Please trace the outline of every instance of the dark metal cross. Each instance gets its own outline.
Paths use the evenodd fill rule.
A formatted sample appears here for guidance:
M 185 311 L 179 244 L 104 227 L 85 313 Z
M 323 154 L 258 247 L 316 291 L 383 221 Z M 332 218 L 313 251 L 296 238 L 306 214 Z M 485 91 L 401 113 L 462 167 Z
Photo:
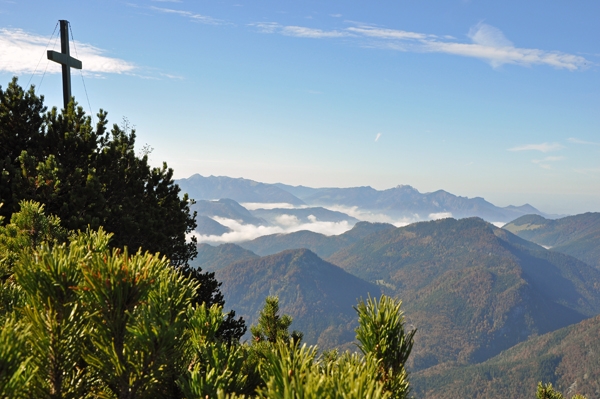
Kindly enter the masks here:
M 52 61 L 62 64 L 63 97 L 64 103 L 64 108 L 66 109 L 71 99 L 71 89 L 70 68 L 82 69 L 82 62 L 70 56 L 68 28 L 69 22 L 65 20 L 60 20 L 61 49 L 61 53 L 51 50 L 47 50 L 47 58 Z

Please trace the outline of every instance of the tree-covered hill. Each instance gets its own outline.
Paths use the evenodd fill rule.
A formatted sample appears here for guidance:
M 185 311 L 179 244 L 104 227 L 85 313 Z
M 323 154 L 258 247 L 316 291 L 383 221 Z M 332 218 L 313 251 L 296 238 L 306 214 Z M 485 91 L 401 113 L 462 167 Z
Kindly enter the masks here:
M 275 234 L 260 237 L 250 241 L 239 243 L 239 245 L 254 252 L 262 256 L 271 255 L 286 250 L 304 248 L 311 250 L 319 256 L 325 258 L 345 247 L 377 231 L 395 229 L 393 225 L 385 223 L 381 223 L 359 222 L 350 230 L 340 235 L 328 236 L 322 234 L 309 231 L 302 231 L 286 234 Z
M 323 260 L 309 250 L 300 249 L 285 251 L 275 255 L 234 263 L 216 272 L 217 279 L 223 283 L 221 289 L 228 304 L 250 324 L 256 321 L 266 296 L 278 296 L 281 311 L 292 316 L 294 320 L 292 328 L 303 332 L 306 343 L 318 344 L 320 348 L 329 348 L 353 341 L 356 324 L 356 313 L 353 307 L 359 298 L 365 298 L 369 295 L 378 296 L 381 290 L 376 285 L 366 282 Z
M 565 392 L 567 398 L 579 392 L 589 398 L 600 398 L 600 315 L 573 325 L 539 336 L 531 338 L 480 364 L 454 368 L 436 367 L 416 373 L 412 377 L 416 397 L 439 399 L 470 398 L 476 399 L 491 398 L 521 398 L 532 397 L 532 393 L 539 381 L 550 382 L 560 391 Z
M 554 220 L 547 219 L 537 215 L 529 215 L 521 217 L 507 224 L 503 228 L 522 238 L 550 248 L 552 250 L 570 255 L 600 269 L 600 213 L 588 213 L 570 216 Z
M 214 246 L 202 243 L 197 245 L 198 253 L 197 257 L 189 263 L 191 267 L 200 267 L 203 271 L 212 272 L 221 269 L 232 263 L 243 260 L 256 259 L 260 257 L 254 253 L 239 246 L 231 243 Z
M 572 257 L 545 249 L 476 218 L 458 220 L 450 219 L 418 223 L 401 228 L 374 233 L 326 259 L 362 279 L 383 285 L 384 291 L 403 299 L 406 304 L 407 317 L 420 331 L 417 339 L 411 364 L 414 370 L 420 370 L 443 363 L 469 364 L 483 361 L 534 335 L 552 331 L 600 313 L 600 273 L 595 269 Z

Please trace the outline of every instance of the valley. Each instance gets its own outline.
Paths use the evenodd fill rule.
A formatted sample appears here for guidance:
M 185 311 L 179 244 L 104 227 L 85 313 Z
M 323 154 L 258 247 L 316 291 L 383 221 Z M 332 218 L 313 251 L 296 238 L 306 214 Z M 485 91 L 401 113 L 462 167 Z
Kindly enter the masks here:
M 282 312 L 293 316 L 292 328 L 304 332 L 305 343 L 318 345 L 322 350 L 335 348 L 354 351 L 355 307 L 358 299 L 385 294 L 402 299 L 409 329 L 417 329 L 414 348 L 408 364 L 417 397 L 445 398 L 456 397 L 517 397 L 533 391 L 540 379 L 558 385 L 562 391 L 585 392 L 589 399 L 600 394 L 589 365 L 600 363 L 600 352 L 593 350 L 600 312 L 600 271 L 598 267 L 599 214 L 591 213 L 554 219 L 530 206 L 510 208 L 516 218 L 502 227 L 466 210 L 464 218 L 442 217 L 410 223 L 391 223 L 367 221 L 325 207 L 332 204 L 356 207 L 356 203 L 386 204 L 374 190 L 325 190 L 274 185 L 304 202 L 299 206 L 262 202 L 245 206 L 234 200 L 200 200 L 198 210 L 219 220 L 230 217 L 244 223 L 273 226 L 281 215 L 294 216 L 302 227 L 310 223 L 310 217 L 330 223 L 348 223 L 348 229 L 339 234 L 327 234 L 306 229 L 264 235 L 230 243 L 198 244 L 199 255 L 192 265 L 208 271 L 215 271 L 228 307 L 232 308 L 250 324 L 255 323 L 265 296 L 278 295 Z M 259 196 L 265 186 L 255 185 L 255 200 L 265 201 L 268 197 Z M 453 215 L 462 213 L 448 206 L 436 209 Z M 382 211 L 383 205 L 368 212 Z M 537 212 L 518 216 L 521 211 Z M 393 222 L 392 213 L 387 213 L 388 220 Z

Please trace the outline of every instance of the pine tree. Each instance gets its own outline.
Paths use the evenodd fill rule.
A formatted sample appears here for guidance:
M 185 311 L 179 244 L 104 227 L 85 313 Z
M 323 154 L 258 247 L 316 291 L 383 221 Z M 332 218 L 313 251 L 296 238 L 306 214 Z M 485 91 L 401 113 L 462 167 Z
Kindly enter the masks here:
M 140 248 L 167 256 L 174 266 L 186 265 L 197 253 L 195 242 L 187 240 L 186 235 L 195 229 L 195 216 L 189 209 L 190 201 L 186 194 L 180 197 L 180 190 L 173 180 L 173 171 L 164 164 L 156 169 L 149 166 L 147 154 L 139 157 L 135 153 L 135 131 L 126 123 L 121 126 L 113 125 L 109 132 L 107 113 L 100 110 L 95 128 L 83 109 L 72 102 L 60 112 L 54 107 L 47 113 L 41 97 L 37 97 L 32 88 L 25 93 L 15 77 L 4 92 L 0 86 L 0 203 L 4 204 L 0 211 L 6 222 L 17 211 L 21 200 L 34 200 L 44 205 L 47 212 L 60 218 L 65 228 L 73 230 L 97 229 L 101 226 L 113 234 L 111 245 L 136 251 Z

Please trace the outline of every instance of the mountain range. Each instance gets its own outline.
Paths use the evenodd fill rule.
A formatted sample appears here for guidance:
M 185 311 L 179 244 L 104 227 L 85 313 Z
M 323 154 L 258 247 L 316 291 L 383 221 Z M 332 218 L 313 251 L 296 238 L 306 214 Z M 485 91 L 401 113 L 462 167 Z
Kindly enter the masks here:
M 337 250 L 325 262 L 293 240 L 285 241 L 286 235 L 263 237 L 259 239 L 266 248 L 284 249 L 284 252 L 262 258 L 246 253 L 247 258 L 217 270 L 217 277 L 223 281 L 225 297 L 229 305 L 253 321 L 266 295 L 285 295 L 284 305 L 312 296 L 302 292 L 305 285 L 332 287 L 324 282 L 315 282 L 309 273 L 301 279 L 295 276 L 294 283 L 285 283 L 291 260 L 285 242 L 296 251 L 307 251 L 314 270 L 324 264 L 337 265 L 352 275 L 388 294 L 403 299 L 408 321 L 420 331 L 411 360 L 411 368 L 416 371 L 445 364 L 464 365 L 482 362 L 529 338 L 573 324 L 600 313 L 600 271 L 570 256 L 548 250 L 477 218 L 459 220 L 451 219 L 417 223 L 400 228 L 363 222 L 351 230 L 356 238 L 339 244 L 347 233 L 336 237 Z M 350 313 L 339 319 L 333 317 L 310 335 L 317 343 L 322 332 L 330 328 L 348 325 L 351 309 L 357 298 L 364 297 L 365 291 L 354 291 L 345 287 L 352 298 L 343 305 Z M 338 345 L 347 345 L 352 336 L 347 328 L 338 338 Z M 309 243 L 317 243 L 333 238 L 311 233 Z M 304 321 L 305 313 L 294 313 L 300 326 L 313 325 Z M 311 308 L 309 304 L 296 304 L 284 309 Z M 331 295 L 323 288 L 315 298 Z M 330 336 L 319 341 L 333 344 Z M 286 236 L 303 238 L 304 233 Z M 302 268 L 295 267 L 293 273 L 301 273 Z M 325 256 L 333 247 L 325 248 Z
M 345 223 L 346 231 L 360 220 L 392 223 L 399 226 L 418 221 L 449 217 L 462 218 L 475 216 L 492 223 L 502 224 L 528 214 L 536 214 L 548 218 L 556 217 L 542 212 L 530 205 L 498 207 L 480 197 L 470 198 L 455 195 L 442 190 L 429 193 L 421 193 L 411 186 L 403 185 L 384 190 L 377 190 L 370 187 L 330 188 L 314 188 L 302 186 L 293 186 L 280 183 L 272 184 L 262 183 L 246 179 L 221 176 L 212 176 L 206 177 L 196 174 L 188 178 L 176 180 L 183 192 L 187 192 L 197 203 L 192 207 L 199 215 L 213 218 L 221 218 L 222 231 L 232 226 L 222 226 L 223 219 L 230 219 L 243 224 L 257 226 L 278 226 L 284 233 L 293 230 L 299 225 L 303 225 L 302 229 L 322 232 L 323 224 L 318 231 L 316 222 Z M 203 229 L 205 222 L 196 231 L 201 236 L 217 236 L 218 226 L 212 226 L 208 229 Z M 228 204 L 220 203 L 229 200 Z M 244 239 L 237 237 L 238 242 Z
M 379 211 L 396 218 L 401 217 L 427 219 L 432 215 L 450 213 L 452 217 L 460 218 L 476 216 L 491 222 L 507 222 L 525 214 L 544 214 L 528 204 L 521 206 L 498 207 L 480 197 L 470 198 L 453 195 L 443 190 L 439 190 L 431 193 L 422 193 L 408 185 L 400 185 L 396 187 L 384 190 L 376 190 L 370 187 L 336 188 L 324 188 L 307 191 L 305 186 L 299 190 L 279 183 L 278 187 L 295 194 L 306 203 L 311 205 L 356 207 L 371 211 Z
M 375 233 L 333 254 L 327 260 L 362 279 L 382 285 L 389 294 L 404 299 L 408 319 L 421 331 L 411 358 L 413 369 L 418 370 L 446 362 L 465 364 L 483 361 L 534 335 L 549 332 L 600 313 L 600 271 L 570 256 L 550 251 L 496 227 L 478 218 L 450 219 L 417 223 L 401 228 Z
M 305 333 L 305 342 L 319 345 L 321 349 L 338 348 L 353 350 L 357 300 L 383 293 L 402 299 L 408 329 L 416 328 L 415 345 L 409 361 L 411 384 L 417 397 L 445 398 L 464 397 L 480 398 L 533 397 L 537 381 L 551 382 L 569 397 L 579 391 L 589 398 L 600 397 L 600 228 L 599 212 L 565 217 L 546 215 L 529 205 L 499 208 L 481 198 L 458 197 L 443 191 L 422 194 L 408 185 L 380 191 L 369 187 L 341 188 L 319 188 L 258 183 L 243 179 L 194 176 L 197 197 L 184 187 L 198 202 L 192 208 L 198 212 L 204 233 L 200 235 L 219 243 L 218 238 L 237 237 L 234 242 L 215 246 L 198 244 L 199 255 L 193 265 L 208 271 L 215 271 L 227 304 L 250 323 L 254 323 L 267 295 L 278 295 L 282 312 L 294 317 L 292 327 Z M 238 233 L 240 228 L 263 232 L 244 238 Z M 395 224 L 360 221 L 365 219 L 391 221 Z M 210 191 L 201 189 L 206 180 Z M 508 222 L 498 229 L 499 221 Z
M 570 255 L 600 269 L 600 223 L 600 213 L 587 213 L 578 215 L 570 216 L 554 220 L 550 220 L 538 215 L 529 215 L 521 217 L 507 224 L 503 228 L 525 239 L 546 247 L 552 250 Z

